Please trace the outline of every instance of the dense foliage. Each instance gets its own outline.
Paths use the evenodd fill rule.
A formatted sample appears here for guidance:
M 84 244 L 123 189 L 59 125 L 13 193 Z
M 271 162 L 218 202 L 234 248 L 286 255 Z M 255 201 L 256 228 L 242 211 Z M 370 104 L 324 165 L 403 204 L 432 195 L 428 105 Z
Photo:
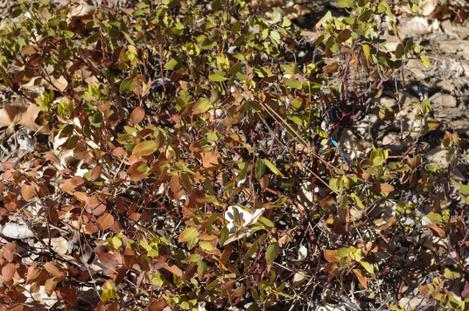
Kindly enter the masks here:
M 0 83 L 30 107 L 11 125 L 24 124 L 34 131 L 41 143 L 22 165 L 4 163 L 0 183 L 0 215 L 2 224 L 22 223 L 33 235 L 19 240 L 3 235 L 2 243 L 0 301 L 6 306 L 21 306 L 25 309 L 48 305 L 31 297 L 42 290 L 55 301 L 49 308 L 92 309 L 98 306 L 116 310 L 129 309 L 170 310 L 225 309 L 232 305 L 251 310 L 312 305 L 341 301 L 342 294 L 352 292 L 356 304 L 366 309 L 386 306 L 397 310 L 399 296 L 421 293 L 442 307 L 464 309 L 468 286 L 463 279 L 467 266 L 466 216 L 463 204 L 469 201 L 469 187 L 454 178 L 452 171 L 458 160 L 460 138 L 432 117 L 430 101 L 415 102 L 420 128 L 403 128 L 398 108 L 379 104 L 383 91 L 400 87 L 407 58 L 416 56 L 428 67 L 429 61 L 418 44 L 404 39 L 392 53 L 384 48 L 383 34 L 398 32 L 392 8 L 386 1 L 339 0 L 337 5 L 344 18 L 327 13 L 314 31 L 301 30 L 279 8 L 265 14 L 243 0 L 170 0 L 138 2 L 122 9 L 76 5 L 58 6 L 45 0 L 19 3 L 11 17 L 0 22 Z M 447 152 L 448 168 L 429 163 L 419 153 L 419 143 L 433 136 Z M 387 150 L 373 135 L 375 124 L 397 128 L 400 139 L 410 142 L 406 150 Z M 66 240 L 65 250 L 57 243 Z M 373 112 L 379 120 L 370 120 Z

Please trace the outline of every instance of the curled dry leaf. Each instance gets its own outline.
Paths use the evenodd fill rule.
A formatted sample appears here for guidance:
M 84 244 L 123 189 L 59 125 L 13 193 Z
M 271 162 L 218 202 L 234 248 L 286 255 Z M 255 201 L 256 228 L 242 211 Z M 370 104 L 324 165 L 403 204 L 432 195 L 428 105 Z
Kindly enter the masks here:
M 64 279 L 66 275 L 55 263 L 51 262 L 48 262 L 44 264 L 44 269 L 52 275 L 53 277 L 57 282 L 62 280 Z

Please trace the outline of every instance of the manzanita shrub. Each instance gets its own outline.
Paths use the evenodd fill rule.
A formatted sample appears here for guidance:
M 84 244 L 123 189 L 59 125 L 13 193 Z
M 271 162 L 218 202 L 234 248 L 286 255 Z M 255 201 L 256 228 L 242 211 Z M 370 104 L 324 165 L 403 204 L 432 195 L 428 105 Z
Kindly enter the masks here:
M 392 6 L 387 1 L 337 0 L 341 18 L 328 12 L 313 31 L 300 30 L 278 7 L 267 14 L 254 11 L 247 0 L 169 0 L 136 2 L 119 9 L 78 4 L 59 5 L 43 1 L 19 1 L 10 18 L 0 21 L 0 84 L 40 110 L 33 119 L 41 130 L 36 150 L 18 163 L 4 163 L 0 183 L 0 222 L 23 224 L 32 234 L 21 240 L 2 235 L 0 302 L 14 310 L 49 308 L 72 309 L 225 310 L 232 306 L 250 310 L 277 309 L 286 306 L 296 309 L 326 303 L 345 303 L 342 297 L 354 297 L 352 304 L 366 308 L 399 308 L 399 298 L 418 295 L 440 307 L 464 309 L 468 294 L 466 224 L 464 204 L 469 202 L 469 189 L 452 174 L 458 160 L 460 138 L 431 117 L 430 102 L 415 103 L 424 133 L 441 133 L 439 144 L 446 152 L 449 164 L 445 169 L 429 162 L 418 152 L 417 139 L 401 126 L 400 138 L 412 143 L 399 152 L 385 149 L 368 131 L 359 132 L 361 144 L 346 144 L 359 124 L 375 113 L 383 125 L 399 124 L 398 109 L 378 105 L 383 90 L 402 83 L 406 59 L 419 56 L 426 67 L 429 63 L 418 44 L 406 40 L 390 52 L 384 48 L 384 34 L 398 32 Z

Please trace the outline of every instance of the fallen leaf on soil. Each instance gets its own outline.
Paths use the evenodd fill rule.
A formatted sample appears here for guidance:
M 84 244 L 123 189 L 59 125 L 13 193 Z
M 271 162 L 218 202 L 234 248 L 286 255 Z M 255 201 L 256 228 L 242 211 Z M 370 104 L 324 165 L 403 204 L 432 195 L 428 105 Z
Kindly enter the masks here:
M 42 126 L 36 123 L 36 120 L 40 112 L 40 110 L 38 106 L 34 104 L 29 104 L 24 100 L 20 99 L 14 102 L 4 105 L 3 109 L 0 109 L 0 128 L 5 127 L 13 128 L 16 124 L 22 125 L 27 128 L 31 130 L 36 131 L 40 133 L 45 134 L 49 133 L 50 131 L 48 127 Z
M 219 159 L 220 154 L 216 151 L 211 151 L 209 152 L 205 152 L 201 153 L 202 160 L 202 164 L 204 168 L 209 168 L 216 167 L 219 163 L 218 159 Z
M 104 214 L 100 216 L 97 220 L 97 224 L 98 224 L 100 230 L 104 230 L 108 229 L 113 225 L 114 221 L 114 217 L 109 213 L 104 213 Z

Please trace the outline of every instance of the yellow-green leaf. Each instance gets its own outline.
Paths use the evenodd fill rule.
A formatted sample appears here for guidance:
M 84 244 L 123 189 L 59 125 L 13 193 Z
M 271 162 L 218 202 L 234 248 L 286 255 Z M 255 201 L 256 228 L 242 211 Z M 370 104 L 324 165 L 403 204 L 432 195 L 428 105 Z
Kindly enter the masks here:
M 212 106 L 208 98 L 204 97 L 201 97 L 193 107 L 193 114 L 195 115 L 203 113 L 211 109 L 212 107 Z
M 190 227 L 188 228 L 187 228 L 180 234 L 179 238 L 179 242 L 186 242 L 189 249 L 192 249 L 197 243 L 199 239 L 199 233 L 196 228 Z
M 355 1 L 353 0 L 338 0 L 336 5 L 337 5 L 338 8 L 349 8 L 353 7 Z
M 374 274 L 374 270 L 373 266 L 369 263 L 365 261 L 360 261 L 360 263 L 365 270 L 370 274 Z
M 270 161 L 266 159 L 263 160 L 266 166 L 276 175 L 280 176 L 285 177 L 275 165 Z
M 145 141 L 138 144 L 134 147 L 132 154 L 135 156 L 147 156 L 152 154 L 157 150 L 157 146 L 158 147 L 156 142 L 152 140 L 148 141 Z
M 164 283 L 162 279 L 161 280 L 161 275 L 158 273 L 154 273 L 151 278 L 151 284 L 154 286 L 161 287 Z
M 209 78 L 211 81 L 218 82 L 226 81 L 227 79 L 224 73 L 220 71 L 218 71 L 214 73 L 209 75 Z
M 272 243 L 267 247 L 267 249 L 265 255 L 266 262 L 268 265 L 272 265 L 279 252 L 280 249 L 278 243 L 276 242 Z
M 427 68 L 429 68 L 431 64 L 430 65 L 430 61 L 427 55 L 421 55 L 420 58 L 424 67 Z

